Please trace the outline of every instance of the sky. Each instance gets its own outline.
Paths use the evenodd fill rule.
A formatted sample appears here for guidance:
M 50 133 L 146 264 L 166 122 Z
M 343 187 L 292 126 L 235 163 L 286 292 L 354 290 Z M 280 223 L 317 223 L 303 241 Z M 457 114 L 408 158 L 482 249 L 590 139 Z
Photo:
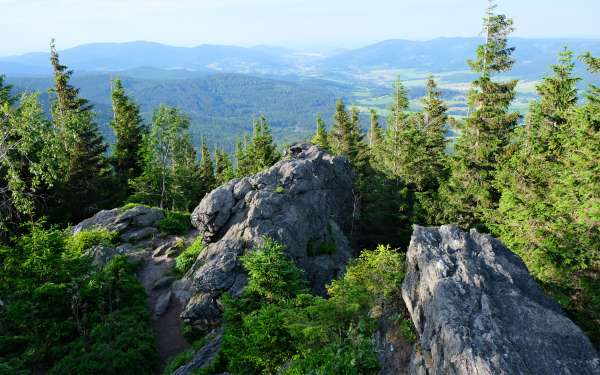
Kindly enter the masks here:
M 195 46 L 201 44 L 222 44 L 248 46 L 266 44 L 313 51 L 340 48 L 355 48 L 383 40 L 395 38 L 423 40 L 444 36 L 476 36 L 480 31 L 483 12 L 487 4 L 487 0 L 0 0 L 0 56 L 48 49 L 49 40 L 54 36 L 59 49 L 95 42 L 119 42 L 145 40 L 180 46 Z M 600 0 L 499 0 L 499 10 L 514 18 L 516 27 L 515 36 L 540 38 L 557 37 L 600 38 L 598 16 L 600 12 Z

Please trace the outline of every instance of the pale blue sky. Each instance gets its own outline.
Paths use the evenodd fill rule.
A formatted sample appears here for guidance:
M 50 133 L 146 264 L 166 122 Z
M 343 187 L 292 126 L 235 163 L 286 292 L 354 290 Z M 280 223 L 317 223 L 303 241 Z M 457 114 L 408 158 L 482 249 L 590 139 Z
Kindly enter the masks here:
M 487 2 L 483 0 L 60 0 L 0 0 L 0 55 L 42 50 L 46 50 L 50 38 L 54 36 L 60 49 L 91 42 L 116 42 L 138 40 L 146 40 L 184 46 L 191 46 L 205 43 L 246 45 L 269 44 L 308 49 L 336 47 L 353 48 L 389 38 L 428 39 L 440 36 L 474 36 L 479 32 L 482 14 Z M 526 37 L 575 37 L 600 38 L 600 0 L 500 0 L 500 10 L 514 17 L 517 31 L 514 35 Z

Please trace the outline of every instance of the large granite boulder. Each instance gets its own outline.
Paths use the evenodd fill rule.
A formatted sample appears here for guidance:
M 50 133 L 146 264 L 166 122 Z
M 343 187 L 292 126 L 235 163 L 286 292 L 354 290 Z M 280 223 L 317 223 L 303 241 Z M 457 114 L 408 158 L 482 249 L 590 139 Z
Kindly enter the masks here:
M 217 299 L 225 292 L 239 295 L 248 281 L 239 257 L 269 237 L 284 244 L 287 253 L 304 271 L 314 292 L 324 294 L 326 284 L 344 272 L 345 266 L 354 254 L 347 236 L 351 229 L 354 206 L 352 169 L 345 158 L 332 156 L 311 145 L 300 145 L 291 148 L 284 159 L 266 171 L 250 177 L 232 181 L 206 195 L 192 214 L 192 223 L 199 231 L 205 242 L 205 248 L 187 275 L 177 283 L 179 290 L 176 294 L 187 305 L 181 317 L 197 326 L 207 328 L 218 323 L 220 312 Z
M 492 374 L 517 374 L 540 375 L 545 374 L 600 375 L 600 358 L 588 339 L 578 327 L 564 315 L 559 306 L 546 296 L 531 277 L 524 263 L 497 240 L 492 237 L 473 230 L 468 234 L 455 226 L 428 228 L 415 226 L 407 256 L 407 273 L 403 286 L 403 298 L 418 333 L 420 348 L 413 357 L 411 374 L 443 375 Z

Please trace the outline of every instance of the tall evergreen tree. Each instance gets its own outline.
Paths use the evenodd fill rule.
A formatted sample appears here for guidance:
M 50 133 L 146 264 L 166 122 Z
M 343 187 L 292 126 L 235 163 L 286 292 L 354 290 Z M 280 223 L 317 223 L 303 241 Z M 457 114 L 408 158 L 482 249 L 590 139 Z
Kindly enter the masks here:
M 441 181 L 445 179 L 446 169 L 446 158 L 445 153 L 447 142 L 445 135 L 448 120 L 447 107 L 441 98 L 441 93 L 433 77 L 429 77 L 427 83 L 426 90 L 426 95 L 423 99 L 423 111 L 416 116 L 417 128 L 422 134 L 423 141 L 421 146 L 418 151 L 419 155 L 415 158 L 420 160 L 420 178 L 417 185 L 421 191 L 429 190 L 432 191 L 437 191 Z
M 273 165 L 279 158 L 279 156 L 271 134 L 270 128 L 264 115 L 260 115 L 255 121 L 254 124 L 252 140 L 252 157 L 254 164 L 253 173 L 256 173 L 265 169 Z
M 381 168 L 389 178 L 405 184 L 414 183 L 414 164 L 418 162 L 413 156 L 415 150 L 422 142 L 422 138 L 415 125 L 407 113 L 409 106 L 407 92 L 399 78 L 394 85 L 393 101 L 390 111 L 390 115 L 387 122 L 387 127 L 381 144 L 380 151 Z
M 513 31 L 512 20 L 503 15 L 494 13 L 496 7 L 491 0 L 484 21 L 485 44 L 478 46 L 476 60 L 469 61 L 472 71 L 481 75 L 472 84 L 472 88 L 468 96 L 469 114 L 461 129 L 461 134 L 456 143 L 454 155 L 450 163 L 452 172 L 447 184 L 443 188 L 442 194 L 444 201 L 446 221 L 456 222 L 463 226 L 485 226 L 486 217 L 493 215 L 499 199 L 499 194 L 493 184 L 498 165 L 503 161 L 512 131 L 516 127 L 519 115 L 509 111 L 510 104 L 514 98 L 517 81 L 513 80 L 505 82 L 493 81 L 492 76 L 509 71 L 514 63 L 512 56 L 514 48 L 507 46 L 507 37 Z
M 139 106 L 130 99 L 126 94 L 124 90 L 120 79 L 115 79 L 113 83 L 112 98 L 113 117 L 111 124 L 116 136 L 116 140 L 112 157 L 113 166 L 118 184 L 124 196 L 131 192 L 128 188 L 128 181 L 139 176 L 142 170 L 141 150 L 143 141 L 143 134 L 145 130 L 142 118 L 139 110 Z
M 203 191 L 203 195 L 209 192 L 216 187 L 215 170 L 212 158 L 209 151 L 204 138 L 202 138 L 201 143 L 201 155 L 200 176 L 200 180 L 202 185 Z
M 316 132 L 311 140 L 313 144 L 318 146 L 322 149 L 328 151 L 330 148 L 329 141 L 329 137 L 327 132 L 325 123 L 320 114 L 318 114 L 317 117 L 317 122 L 316 120 L 317 125 Z
M 215 146 L 215 177 L 217 185 L 221 185 L 229 181 L 235 177 L 235 173 L 229 154 L 223 149 Z
M 15 104 L 16 100 L 17 100 L 11 93 L 13 86 L 4 83 L 5 77 L 4 75 L 0 75 L 0 106 L 1 106 L 6 103 L 9 105 L 11 105 Z
M 379 123 L 379 118 L 377 113 L 374 109 L 370 109 L 370 128 L 368 134 L 368 144 L 371 150 L 375 149 L 380 142 L 382 138 L 382 131 L 381 127 Z
M 109 172 L 105 154 L 107 147 L 98 129 L 92 107 L 87 100 L 79 96 L 79 90 L 70 84 L 72 73 L 67 67 L 61 64 L 53 40 L 51 46 L 51 61 L 54 72 L 54 81 L 55 85 L 52 91 L 52 118 L 62 144 L 62 164 L 61 181 L 55 185 L 50 202 L 49 216 L 59 221 L 78 221 L 88 216 L 109 203 L 112 193 L 105 188 Z
M 359 175 L 360 169 L 364 167 L 367 155 L 366 146 L 364 142 L 364 135 L 361 128 L 358 109 L 352 107 L 351 114 L 347 111 L 344 103 L 341 99 L 336 102 L 336 111 L 334 117 L 334 122 L 329 137 L 329 141 L 331 150 L 334 154 L 339 155 L 346 156 Z

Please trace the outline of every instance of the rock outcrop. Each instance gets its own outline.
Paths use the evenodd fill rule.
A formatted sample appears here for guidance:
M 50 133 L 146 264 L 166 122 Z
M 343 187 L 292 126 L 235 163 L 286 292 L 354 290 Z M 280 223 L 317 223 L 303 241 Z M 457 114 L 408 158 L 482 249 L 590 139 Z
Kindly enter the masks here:
M 564 315 L 560 307 L 546 296 L 530 276 L 523 262 L 493 237 L 473 231 L 466 233 L 454 226 L 443 226 L 439 228 L 427 228 L 416 226 L 407 255 L 407 273 L 403 286 L 403 298 L 418 332 L 420 348 L 413 356 L 410 373 L 424 375 L 511 374 L 541 374 L 600 375 L 600 358 L 588 339 L 576 325 Z
M 198 327 L 208 328 L 217 324 L 221 314 L 217 300 L 223 293 L 240 294 L 247 282 L 247 276 L 238 258 L 268 237 L 285 244 L 286 252 L 305 272 L 313 291 L 323 294 L 325 285 L 343 272 L 353 253 L 347 234 L 350 232 L 354 207 L 353 188 L 353 173 L 347 159 L 332 156 L 311 145 L 300 145 L 291 148 L 284 159 L 266 171 L 250 177 L 232 181 L 208 194 L 192 213 L 192 222 L 204 239 L 205 247 L 188 274 L 177 285 L 177 296 L 188 304 L 181 316 Z

